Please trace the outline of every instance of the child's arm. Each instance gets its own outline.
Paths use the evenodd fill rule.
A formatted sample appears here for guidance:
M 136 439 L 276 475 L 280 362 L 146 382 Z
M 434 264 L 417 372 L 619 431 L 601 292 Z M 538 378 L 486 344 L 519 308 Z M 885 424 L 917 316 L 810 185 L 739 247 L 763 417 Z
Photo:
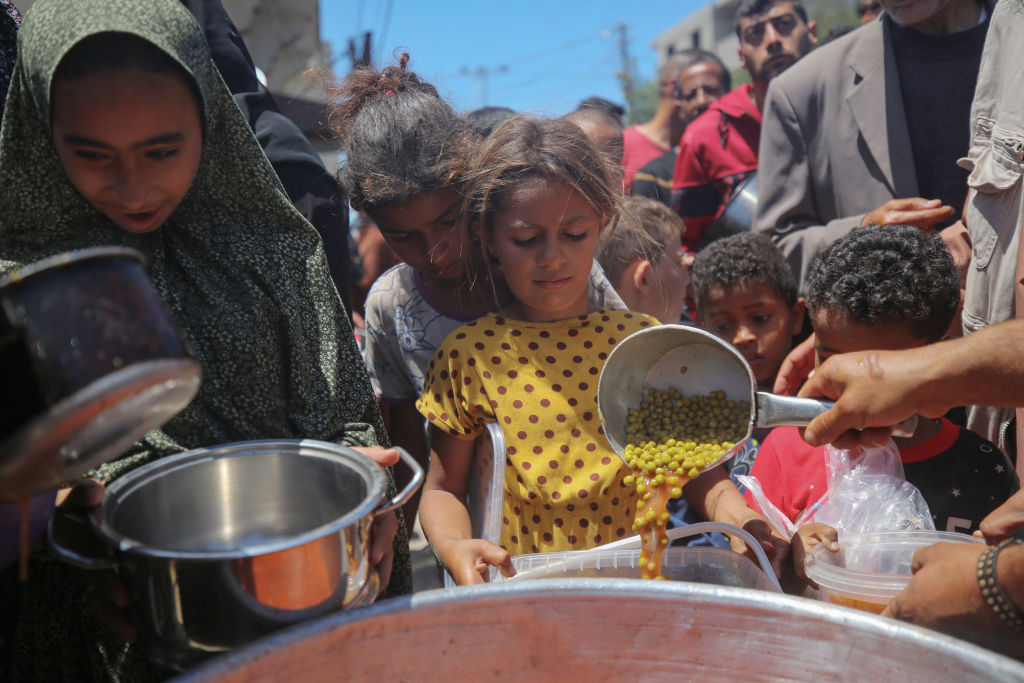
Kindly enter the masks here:
M 508 551 L 488 541 L 472 538 L 472 527 L 465 501 L 466 488 L 475 448 L 475 441 L 458 439 L 431 425 L 431 447 L 430 468 L 424 485 L 420 506 L 420 521 L 425 534 L 441 561 L 447 567 L 458 586 L 484 582 L 483 572 L 490 566 L 496 566 L 507 577 L 515 574 Z
M 782 577 L 785 561 L 789 553 L 789 541 L 779 535 L 761 515 L 747 505 L 746 501 L 726 472 L 724 467 L 719 466 L 705 472 L 684 487 L 683 495 L 696 512 L 705 519 L 733 525 L 745 530 L 761 543 L 770 561 L 777 576 Z M 751 555 L 742 540 L 732 537 L 731 542 L 735 551 Z

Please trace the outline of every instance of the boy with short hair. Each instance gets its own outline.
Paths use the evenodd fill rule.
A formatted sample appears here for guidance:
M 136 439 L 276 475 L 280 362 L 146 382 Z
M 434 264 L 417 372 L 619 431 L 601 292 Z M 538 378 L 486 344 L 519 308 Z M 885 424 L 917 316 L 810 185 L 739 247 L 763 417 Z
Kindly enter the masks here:
M 802 332 L 804 318 L 804 300 L 798 296 L 795 279 L 783 255 L 767 236 L 753 233 L 741 233 L 713 242 L 696 256 L 693 267 L 693 280 L 697 310 L 702 328 L 738 348 L 750 365 L 760 389 L 770 391 L 779 368 L 794 344 L 794 338 Z
M 663 323 L 678 323 L 683 318 L 687 291 L 690 280 L 689 269 L 690 260 L 681 248 L 682 220 L 669 208 L 657 201 L 644 197 L 628 197 L 623 200 L 625 211 L 634 218 L 641 230 L 615 229 L 601 251 L 598 260 L 610 282 L 630 310 L 649 314 Z
M 831 355 L 872 349 L 893 350 L 921 347 L 939 340 L 946 334 L 959 305 L 959 278 L 950 254 L 939 237 L 925 234 L 913 226 L 860 226 L 824 249 L 809 269 L 807 302 L 814 331 L 818 365 Z M 991 442 L 942 418 L 937 420 L 921 418 L 912 437 L 894 439 L 902 460 L 906 479 L 920 490 L 930 509 L 937 529 L 969 533 L 977 529 L 981 520 L 1019 488 L 1010 461 Z M 768 499 L 793 521 L 804 510 L 818 501 L 827 490 L 824 446 L 816 449 L 804 442 L 795 426 L 774 428 L 762 444 L 751 474 L 757 477 Z M 809 530 L 812 524 L 800 529 L 801 547 L 805 552 L 824 537 Z

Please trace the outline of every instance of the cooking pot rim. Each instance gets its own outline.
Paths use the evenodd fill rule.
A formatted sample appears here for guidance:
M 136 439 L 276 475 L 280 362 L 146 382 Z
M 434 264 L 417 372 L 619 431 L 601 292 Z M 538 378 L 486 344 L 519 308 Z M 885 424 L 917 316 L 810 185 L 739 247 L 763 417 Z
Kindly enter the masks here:
M 75 263 L 80 263 L 87 260 L 100 259 L 121 258 L 145 265 L 145 257 L 138 251 L 129 247 L 107 246 L 101 246 L 70 251 L 53 255 L 34 262 L 23 267 L 15 269 L 0 277 L 0 290 L 10 285 L 16 285 L 38 274 Z
M 386 494 L 386 480 L 383 470 L 368 457 L 346 446 L 310 439 L 273 439 L 234 442 L 196 449 L 157 460 L 120 477 L 108 486 L 103 502 L 90 520 L 95 532 L 105 541 L 123 553 L 161 559 L 218 561 L 263 555 L 300 546 L 341 530 L 372 514 Z M 242 457 L 255 454 L 279 453 L 292 450 L 291 457 L 312 457 L 334 461 L 359 471 L 367 485 L 367 492 L 362 500 L 343 515 L 327 523 L 299 534 L 271 541 L 242 543 L 236 548 L 228 550 L 194 551 L 169 550 L 153 547 L 129 537 L 116 530 L 109 522 L 121 501 L 158 478 L 176 470 L 223 458 Z

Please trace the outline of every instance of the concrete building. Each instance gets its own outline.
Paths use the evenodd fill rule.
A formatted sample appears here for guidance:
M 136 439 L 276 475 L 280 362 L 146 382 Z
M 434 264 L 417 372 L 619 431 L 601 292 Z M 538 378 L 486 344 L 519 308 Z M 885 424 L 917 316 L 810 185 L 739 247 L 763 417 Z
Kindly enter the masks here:
M 699 48 L 713 52 L 720 57 L 730 71 L 740 67 L 737 51 L 738 41 L 735 31 L 735 14 L 741 0 L 719 0 L 715 2 L 709 2 L 662 33 L 653 41 L 652 46 L 657 52 L 659 68 L 673 54 L 684 49 Z

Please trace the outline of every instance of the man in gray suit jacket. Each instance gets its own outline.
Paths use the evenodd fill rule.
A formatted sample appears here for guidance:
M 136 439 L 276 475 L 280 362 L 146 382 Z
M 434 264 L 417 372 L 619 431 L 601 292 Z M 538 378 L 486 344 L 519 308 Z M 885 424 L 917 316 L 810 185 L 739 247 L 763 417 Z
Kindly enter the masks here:
M 908 3 L 882 0 L 886 15 L 818 49 L 813 59 L 803 60 L 772 81 L 768 91 L 760 143 L 759 203 L 754 230 L 769 232 L 786 255 L 802 287 L 809 263 L 823 247 L 860 224 L 912 224 L 930 230 L 949 222 L 960 209 L 966 196 L 966 173 L 955 165 L 968 148 L 970 108 L 990 9 L 978 0 L 920 0 Z

